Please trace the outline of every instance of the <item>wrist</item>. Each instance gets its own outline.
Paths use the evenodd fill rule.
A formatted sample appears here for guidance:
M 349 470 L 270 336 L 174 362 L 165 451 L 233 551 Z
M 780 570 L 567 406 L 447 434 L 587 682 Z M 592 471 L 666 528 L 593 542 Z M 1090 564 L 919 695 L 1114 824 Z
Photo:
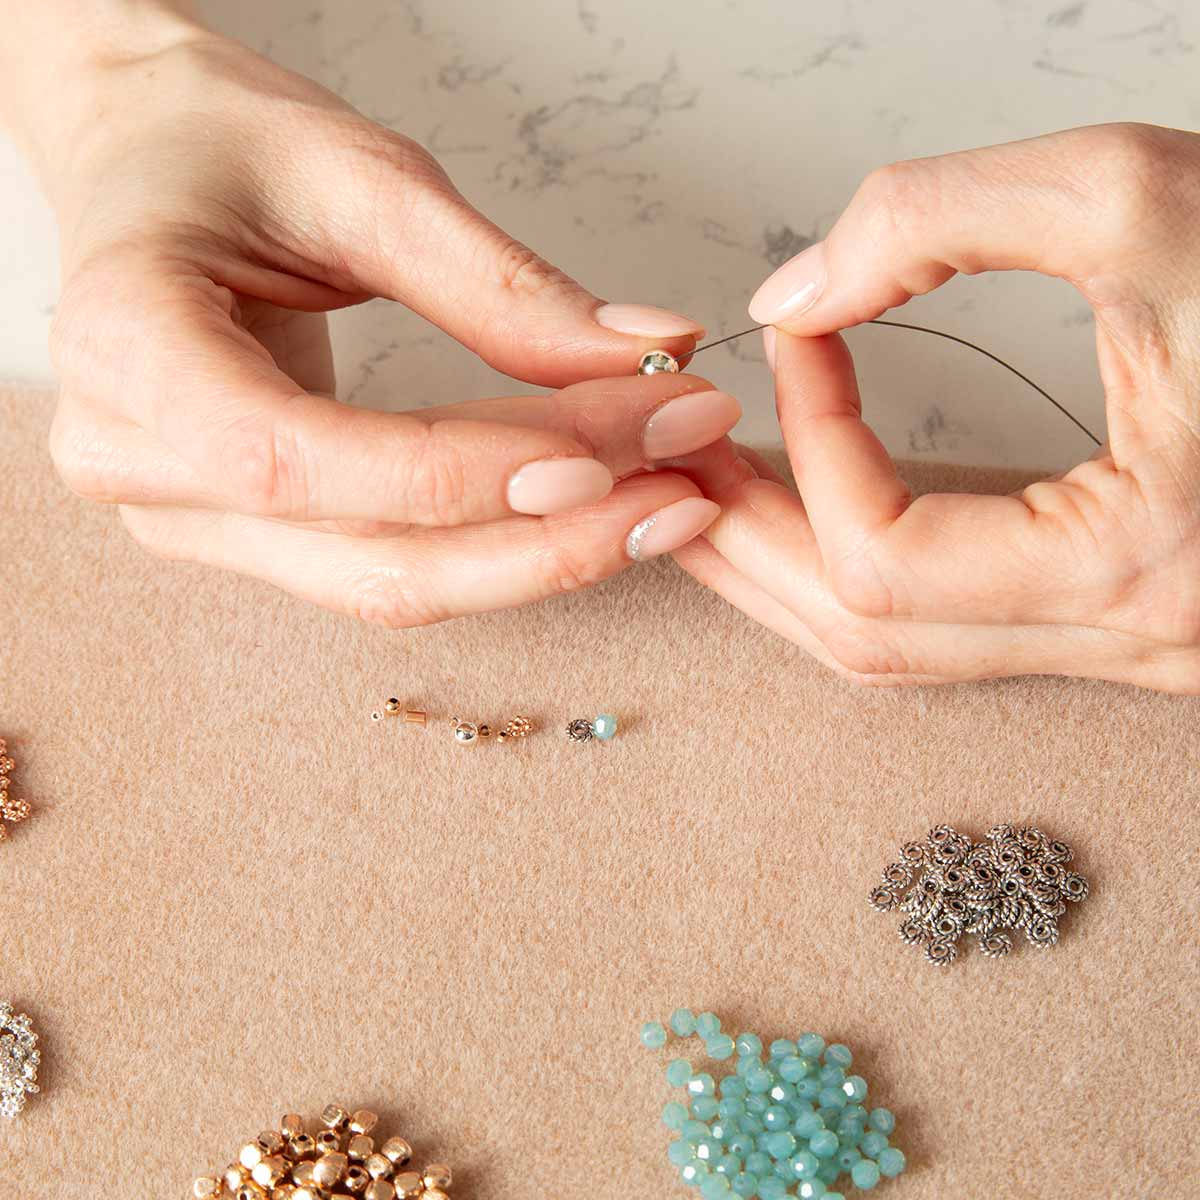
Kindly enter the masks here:
M 23 0 L 0 0 L 0 17 L 6 18 L 6 36 L 0 40 L 0 127 L 7 128 L 53 197 L 55 181 L 67 174 L 81 144 L 89 141 L 102 126 L 111 105 L 110 92 L 118 78 L 177 45 L 214 36 L 188 14 L 186 5 L 162 0 L 46 0 L 34 6 Z

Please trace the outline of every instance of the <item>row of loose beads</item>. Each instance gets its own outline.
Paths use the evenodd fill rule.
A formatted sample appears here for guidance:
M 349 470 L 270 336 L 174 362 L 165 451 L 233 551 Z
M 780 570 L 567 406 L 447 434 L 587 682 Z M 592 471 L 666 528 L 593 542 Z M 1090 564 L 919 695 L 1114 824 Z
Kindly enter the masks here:
M 676 1058 L 666 1067 L 667 1082 L 686 1091 L 687 1101 L 667 1103 L 661 1121 L 676 1134 L 667 1155 L 686 1185 L 699 1189 L 704 1200 L 759 1197 L 766 1200 L 795 1196 L 805 1200 L 844 1200 L 841 1193 L 830 1189 L 845 1172 L 859 1189 L 872 1189 L 882 1178 L 898 1176 L 906 1166 L 904 1154 L 888 1142 L 896 1120 L 887 1108 L 866 1109 L 867 1083 L 861 1076 L 846 1074 L 852 1060 L 851 1050 L 814 1033 L 773 1041 L 765 1052 L 761 1038 L 752 1032 L 730 1037 L 714 1014 L 680 1008 L 670 1017 L 670 1029 L 681 1038 L 699 1036 L 709 1058 L 722 1062 L 736 1056 L 736 1069 L 716 1082 L 711 1074 L 694 1071 L 688 1059 Z M 641 1027 L 641 1041 L 648 1049 L 663 1049 L 669 1036 L 662 1023 L 650 1022 Z

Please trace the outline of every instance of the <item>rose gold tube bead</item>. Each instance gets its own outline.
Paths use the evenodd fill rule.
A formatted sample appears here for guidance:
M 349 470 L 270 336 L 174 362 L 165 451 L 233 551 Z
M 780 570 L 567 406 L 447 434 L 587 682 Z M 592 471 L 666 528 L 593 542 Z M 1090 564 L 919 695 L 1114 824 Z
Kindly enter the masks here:
M 420 710 L 405 710 L 404 715 L 404 722 L 407 724 L 414 724 L 424 726 L 427 724 L 427 712 Z

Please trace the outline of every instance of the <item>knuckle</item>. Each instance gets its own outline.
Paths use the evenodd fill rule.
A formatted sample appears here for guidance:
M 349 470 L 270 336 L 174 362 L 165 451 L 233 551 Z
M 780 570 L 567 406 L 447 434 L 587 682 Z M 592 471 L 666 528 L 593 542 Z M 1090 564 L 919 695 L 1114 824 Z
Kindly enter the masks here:
M 580 547 L 557 541 L 548 521 L 542 526 L 545 530 L 542 546 L 535 559 L 533 569 L 537 592 L 543 598 L 582 590 L 603 581 L 609 575 L 603 563 Z
M 864 179 L 855 197 L 855 203 L 867 216 L 876 237 L 885 244 L 907 240 L 914 225 L 931 211 L 935 200 L 928 163 L 923 160 L 905 160 L 891 163 L 875 169 Z
M 898 677 L 912 674 L 911 666 L 897 648 L 889 643 L 875 630 L 863 623 L 853 623 L 840 626 L 825 633 L 822 639 L 824 645 L 845 678 L 857 684 L 872 686 L 898 682 Z
M 1091 199 L 1108 239 L 1119 244 L 1145 234 L 1147 220 L 1154 220 L 1172 207 L 1171 199 L 1180 177 L 1177 147 L 1169 131 L 1138 123 L 1128 122 L 1097 127 L 1080 132 L 1079 162 L 1087 164 Z
M 220 439 L 216 458 L 217 486 L 245 515 L 302 520 L 308 519 L 310 490 L 309 460 L 298 440 L 279 424 L 255 421 L 241 423 L 225 430 Z
M 468 468 L 457 449 L 450 430 L 434 426 L 417 426 L 425 432 L 413 439 L 404 470 L 405 477 L 402 484 L 407 519 L 413 523 L 449 527 L 463 524 L 468 518 L 467 505 Z
M 394 630 L 433 625 L 448 618 L 449 614 L 435 602 L 429 590 L 420 588 L 417 583 L 418 572 L 403 569 L 389 568 L 367 572 L 350 584 L 347 608 L 352 615 L 365 622 Z
M 514 241 L 507 241 L 496 255 L 491 247 L 488 252 L 493 256 L 493 270 L 497 283 L 502 290 L 513 295 L 525 297 L 540 295 L 568 283 L 565 274 L 548 263 L 529 247 Z

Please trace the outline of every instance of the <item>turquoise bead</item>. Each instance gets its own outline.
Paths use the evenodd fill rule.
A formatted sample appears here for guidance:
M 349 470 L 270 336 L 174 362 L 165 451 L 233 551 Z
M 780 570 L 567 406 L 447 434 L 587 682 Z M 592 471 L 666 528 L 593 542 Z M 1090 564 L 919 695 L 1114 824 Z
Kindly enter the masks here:
M 794 1083 L 808 1074 L 809 1066 L 809 1060 L 797 1055 L 790 1055 L 781 1060 L 777 1067 L 780 1077 L 785 1081 Z
M 827 1065 L 820 1070 L 819 1077 L 822 1086 L 829 1087 L 840 1087 L 846 1077 L 844 1069 L 836 1065 Z
M 640 1036 L 642 1044 L 650 1049 L 661 1049 L 666 1043 L 667 1035 L 664 1026 L 659 1022 L 647 1022 L 642 1027 Z
M 795 1043 L 788 1039 L 777 1039 L 770 1044 L 770 1057 L 773 1059 L 780 1059 L 797 1054 L 797 1048 Z
M 853 1117 L 860 1120 L 864 1123 L 867 1121 L 867 1109 L 860 1104 L 850 1104 L 845 1108 L 844 1115 L 848 1117 Z
M 741 1171 L 741 1160 L 737 1155 L 730 1153 L 726 1153 L 716 1163 L 715 1170 L 731 1179 Z
M 791 1116 L 787 1109 L 776 1105 L 768 1108 L 763 1115 L 763 1121 L 766 1128 L 773 1132 L 788 1129 L 791 1123 Z
M 738 1076 L 745 1077 L 751 1072 L 762 1068 L 762 1064 L 756 1056 L 740 1056 L 736 1065 L 735 1070 Z
M 754 1197 L 757 1190 L 758 1182 L 756 1177 L 743 1171 L 732 1179 L 732 1189 L 738 1195 L 744 1198 Z
M 822 1089 L 819 1095 L 819 1103 L 822 1108 L 842 1109 L 848 1100 L 841 1090 L 835 1087 L 827 1087 Z
M 732 1126 L 724 1122 L 719 1117 L 711 1123 L 711 1136 L 720 1142 L 724 1143 L 733 1131 Z
M 818 1096 L 822 1086 L 818 1078 L 813 1075 L 808 1075 L 796 1081 L 794 1085 L 797 1097 L 801 1099 L 814 1100 Z
M 866 1098 L 868 1090 L 868 1086 L 864 1078 L 857 1075 L 852 1075 L 846 1079 L 842 1085 L 842 1091 L 848 1099 L 856 1103 L 860 1102 Z
M 775 1162 L 773 1169 L 775 1175 L 790 1185 L 794 1181 L 794 1177 L 791 1168 L 789 1159 L 780 1159 Z
M 695 1145 L 696 1158 L 713 1166 L 723 1154 L 723 1148 L 720 1142 L 713 1138 L 702 1138 Z
M 842 1170 L 835 1160 L 826 1160 L 818 1172 L 818 1179 L 827 1186 L 837 1181 Z
M 702 1181 L 700 1188 L 701 1195 L 707 1200 L 720 1200 L 731 1193 L 731 1187 L 730 1182 L 724 1174 L 712 1174 Z
M 680 1168 L 680 1174 L 683 1181 L 688 1187 L 699 1187 L 711 1173 L 707 1165 L 694 1160 Z
M 726 1120 L 743 1116 L 746 1110 L 745 1105 L 740 1097 L 726 1097 L 721 1100 L 718 1107 L 719 1115 Z
M 720 1020 L 712 1012 L 703 1012 L 696 1018 L 695 1027 L 695 1032 L 699 1034 L 702 1039 L 707 1040 L 716 1036 L 721 1030 Z
M 747 1090 L 744 1079 L 737 1075 L 728 1075 L 721 1080 L 720 1093 L 723 1097 L 734 1098 L 745 1097 Z
M 860 1142 L 860 1148 L 864 1155 L 876 1159 L 888 1145 L 886 1136 L 876 1131 L 872 1131 L 864 1135 Z
M 797 1135 L 806 1139 L 810 1139 L 817 1133 L 824 1130 L 825 1126 L 823 1121 L 817 1113 L 811 1111 L 798 1116 L 793 1125 L 793 1130 Z
M 819 1057 L 825 1048 L 825 1041 L 821 1036 L 814 1033 L 806 1033 L 797 1042 L 799 1054 L 806 1057 L 815 1058 Z
M 760 1056 L 762 1052 L 762 1043 L 760 1038 L 752 1033 L 741 1033 L 736 1041 L 736 1048 L 739 1056 Z
M 840 1119 L 842 1114 L 842 1108 L 834 1106 L 822 1106 L 817 1109 L 818 1114 L 825 1124 L 827 1128 L 833 1128 Z
M 863 1156 L 857 1148 L 843 1145 L 836 1156 L 836 1161 L 839 1167 L 843 1171 L 847 1171 L 851 1169 L 856 1162 L 861 1160 Z
M 877 1107 L 870 1112 L 869 1122 L 872 1128 L 884 1134 L 891 1134 L 895 1127 L 895 1118 L 893 1113 L 885 1107 Z
M 822 1181 L 816 1178 L 802 1180 L 798 1185 L 795 1195 L 803 1200 L 819 1200 L 827 1194 L 826 1187 Z
M 826 1191 L 822 1200 L 845 1200 L 844 1194 L 840 1192 Z
M 795 1152 L 797 1145 L 796 1139 L 793 1134 L 785 1130 L 768 1134 L 765 1140 L 765 1150 L 772 1158 L 777 1160 L 790 1158 Z
M 798 1179 L 808 1179 L 815 1178 L 820 1166 L 820 1160 L 809 1151 L 802 1151 L 793 1157 L 790 1164 L 794 1176 Z
M 673 1031 L 678 1037 L 690 1037 L 695 1031 L 695 1018 L 691 1010 L 684 1008 L 677 1008 L 670 1017 L 670 1024 Z
M 729 1138 L 726 1143 L 729 1152 L 734 1155 L 745 1156 L 753 1152 L 755 1148 L 755 1144 L 750 1136 L 738 1133 Z
M 761 1117 L 770 1106 L 769 1096 L 765 1093 L 753 1093 L 747 1097 L 746 1102 L 747 1112 L 752 1115 Z
M 768 1094 L 773 1102 L 777 1104 L 783 1104 L 795 1099 L 795 1090 L 789 1083 L 783 1082 L 777 1082 L 771 1089 Z
M 702 1096 L 695 1099 L 692 1104 L 693 1115 L 700 1121 L 709 1121 L 719 1113 L 719 1102 L 712 1096 Z
M 809 1145 L 811 1152 L 820 1158 L 827 1158 L 833 1156 L 838 1151 L 840 1144 L 836 1134 L 828 1130 L 821 1130 L 812 1136 Z
M 662 1123 L 672 1130 L 680 1130 L 688 1118 L 688 1111 L 685 1105 L 676 1102 L 666 1104 L 662 1112 Z
M 785 1181 L 773 1175 L 759 1180 L 758 1194 L 761 1200 L 783 1200 L 787 1193 L 787 1186 Z
M 694 1096 L 710 1096 L 715 1094 L 715 1082 L 712 1076 L 706 1073 L 701 1073 L 692 1076 L 686 1085 L 689 1092 Z
M 614 737 L 617 731 L 617 718 L 610 714 L 598 714 L 593 721 L 593 736 L 600 740 L 609 740 Z
M 709 1057 L 718 1061 L 726 1060 L 734 1055 L 735 1043 L 729 1035 L 723 1033 L 706 1040 L 705 1047 Z
M 770 1173 L 772 1168 L 772 1161 L 769 1155 L 762 1151 L 756 1151 L 746 1157 L 745 1164 L 746 1171 L 756 1176 L 762 1176 Z
M 759 1065 L 745 1076 L 748 1090 L 754 1094 L 766 1093 L 775 1082 L 771 1072 Z
M 689 1142 L 693 1143 L 711 1135 L 710 1125 L 698 1120 L 687 1120 L 681 1130 L 682 1136 Z
M 665 1073 L 668 1083 L 675 1087 L 685 1087 L 691 1079 L 692 1073 L 691 1064 L 685 1059 L 676 1059 L 667 1065 Z
M 884 1176 L 891 1178 L 897 1176 L 902 1173 L 906 1165 L 906 1159 L 903 1153 L 897 1148 L 888 1146 L 877 1155 L 877 1163 L 880 1173 Z
M 672 1142 L 668 1149 L 668 1158 L 671 1163 L 681 1167 L 694 1160 L 695 1156 L 694 1148 L 686 1141 L 681 1139 Z
M 824 1058 L 826 1063 L 845 1068 L 850 1066 L 852 1061 L 851 1051 L 844 1045 L 835 1043 L 826 1047 Z
M 879 1182 L 881 1175 L 880 1168 L 873 1162 L 868 1159 L 863 1159 L 854 1165 L 851 1171 L 851 1177 L 856 1187 L 866 1190 L 873 1188 Z

